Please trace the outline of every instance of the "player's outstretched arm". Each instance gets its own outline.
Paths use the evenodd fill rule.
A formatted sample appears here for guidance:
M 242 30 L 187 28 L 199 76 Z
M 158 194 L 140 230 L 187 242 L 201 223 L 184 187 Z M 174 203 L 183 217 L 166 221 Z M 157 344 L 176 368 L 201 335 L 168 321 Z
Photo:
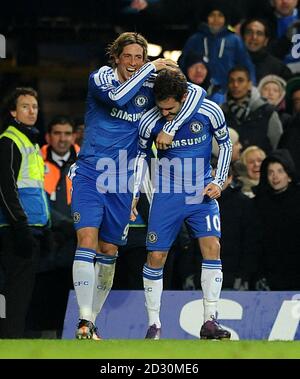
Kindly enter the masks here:
M 120 84 L 116 84 L 115 80 L 116 80 L 113 69 L 107 66 L 101 67 L 98 71 L 91 74 L 89 80 L 89 91 L 92 96 L 105 103 L 110 105 L 123 106 L 135 96 L 142 86 L 145 81 L 156 71 L 155 65 L 150 62 L 148 62 L 137 71 L 126 81 Z

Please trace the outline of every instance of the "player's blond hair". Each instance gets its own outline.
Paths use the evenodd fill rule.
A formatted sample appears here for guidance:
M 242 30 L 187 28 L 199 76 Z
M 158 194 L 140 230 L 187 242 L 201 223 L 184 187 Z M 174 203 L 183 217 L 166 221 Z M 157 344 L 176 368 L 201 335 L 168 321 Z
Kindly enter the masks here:
M 148 59 L 147 52 L 148 47 L 148 43 L 147 41 L 141 34 L 133 32 L 125 32 L 118 36 L 108 47 L 107 50 L 107 54 L 109 57 L 109 62 L 114 69 L 116 65 L 115 59 L 119 57 L 123 51 L 124 47 L 128 45 L 135 44 L 137 44 L 141 46 L 143 50 L 143 58 L 144 62 Z

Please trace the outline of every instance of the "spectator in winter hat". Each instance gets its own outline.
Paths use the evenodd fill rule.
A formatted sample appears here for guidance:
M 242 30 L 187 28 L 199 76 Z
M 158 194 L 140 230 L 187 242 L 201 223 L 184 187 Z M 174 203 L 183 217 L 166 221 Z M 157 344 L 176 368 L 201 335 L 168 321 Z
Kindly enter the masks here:
M 256 83 L 254 68 L 247 51 L 240 37 L 227 28 L 228 20 L 226 1 L 209 1 L 207 9 L 207 22 L 201 25 L 198 32 L 192 35 L 187 41 L 183 49 L 183 52 L 180 58 L 179 64 L 182 70 L 186 72 L 187 66 L 187 56 L 192 52 L 199 54 L 207 64 L 214 84 L 220 85 L 223 91 L 226 90 L 228 71 L 237 64 L 246 66 L 249 70 L 253 83 Z
M 285 99 L 286 91 L 286 81 L 282 78 L 276 75 L 267 75 L 259 82 L 258 89 L 262 97 L 266 99 L 270 104 L 274 105 L 275 108 L 279 116 L 280 120 L 282 124 L 283 130 L 287 130 L 286 129 L 291 118 L 291 117 L 286 111 L 286 103 Z
M 286 92 L 285 90 L 286 86 L 286 81 L 280 77 L 276 75 L 267 75 L 260 81 L 258 85 L 258 89 L 262 97 L 263 97 L 268 100 L 269 103 L 275 106 L 277 106 L 281 103 L 285 96 Z
M 259 258 L 260 277 L 264 279 L 270 289 L 275 291 L 294 290 L 299 290 L 300 274 L 299 268 L 300 264 L 300 241 L 299 237 L 300 221 L 300 208 L 297 206 L 300 201 L 300 188 L 296 181 L 295 172 L 295 165 L 288 151 L 284 149 L 280 149 L 271 153 L 263 162 L 261 166 L 261 173 L 258 187 L 254 189 L 256 193 L 254 201 L 255 210 L 257 211 L 257 220 L 261 236 L 261 246 Z
M 219 86 L 214 84 L 211 79 L 210 72 L 208 65 L 205 61 L 202 56 L 196 53 L 190 52 L 186 58 L 186 69 L 184 73 L 189 81 L 202 87 L 207 91 L 207 98 L 215 102 L 220 105 L 224 102 L 225 98 L 224 94 Z

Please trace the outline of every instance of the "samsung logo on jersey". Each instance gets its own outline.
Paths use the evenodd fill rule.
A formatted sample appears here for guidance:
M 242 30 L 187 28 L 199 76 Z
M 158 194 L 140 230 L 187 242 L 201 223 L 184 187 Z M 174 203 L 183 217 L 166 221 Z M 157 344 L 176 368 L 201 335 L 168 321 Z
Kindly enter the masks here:
M 172 144 L 171 148 L 181 147 L 195 145 L 200 143 L 206 140 L 207 137 L 205 133 L 203 136 L 197 138 L 191 139 L 184 139 L 173 141 Z
M 144 112 L 137 113 L 131 114 L 127 112 L 122 110 L 118 110 L 117 108 L 112 108 L 110 115 L 117 118 L 131 122 L 134 122 L 140 120 L 144 113 Z

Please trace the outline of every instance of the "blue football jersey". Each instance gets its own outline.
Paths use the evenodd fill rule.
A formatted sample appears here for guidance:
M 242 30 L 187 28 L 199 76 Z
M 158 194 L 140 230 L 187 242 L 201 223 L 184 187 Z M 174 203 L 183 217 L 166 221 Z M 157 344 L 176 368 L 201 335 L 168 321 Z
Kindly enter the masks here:
M 122 84 L 118 80 L 117 73 L 112 68 L 105 66 L 90 75 L 87 99 L 85 121 L 85 135 L 83 145 L 80 151 L 79 159 L 91 164 L 95 169 L 98 158 L 111 158 L 117 163 L 119 159 L 119 150 L 126 150 L 129 159 L 135 157 L 138 132 L 137 125 L 143 114 L 150 107 L 154 104 L 152 92 L 153 82 L 150 80 L 145 83 L 145 78 L 150 78 L 151 74 L 155 71 L 152 64 L 148 63 L 139 70 L 140 71 Z
M 212 181 L 216 184 L 222 187 L 227 176 L 231 158 L 231 154 L 232 148 L 228 130 L 223 113 L 219 106 L 210 100 L 205 99 L 197 111 L 188 122 L 185 122 L 177 132 L 169 149 L 165 150 L 157 150 L 158 160 L 156 164 L 155 182 L 156 192 L 167 192 L 169 183 L 171 192 L 186 192 L 195 187 L 195 183 L 199 183 L 198 191 Z M 162 128 L 164 120 L 160 112 L 157 108 L 153 108 L 142 117 L 139 129 L 139 148 L 136 166 L 135 194 L 137 194 L 143 174 L 144 165 L 144 161 L 149 155 L 153 141 Z M 212 148 L 212 140 L 213 136 L 218 141 L 220 151 L 215 179 L 212 178 L 210 161 Z
M 99 171 L 103 165 L 104 159 L 111 159 L 116 165 L 116 170 L 120 173 L 119 163 L 125 161 L 125 155 L 128 162 L 136 157 L 138 140 L 138 125 L 141 118 L 145 112 L 153 107 L 154 103 L 153 91 L 155 66 L 150 62 L 143 66 L 129 79 L 122 83 L 119 81 L 117 71 L 107 66 L 105 66 L 90 75 L 89 82 L 86 108 L 84 141 L 79 156 L 78 166 L 81 167 L 88 165 Z M 179 128 L 183 121 L 189 118 L 195 110 L 201 103 L 206 93 L 201 87 L 189 84 L 187 103 L 176 119 L 171 122 L 165 123 L 164 128 L 167 132 L 174 133 Z M 97 167 L 98 159 L 103 159 L 101 167 Z M 123 165 L 121 170 L 126 170 L 126 165 Z

